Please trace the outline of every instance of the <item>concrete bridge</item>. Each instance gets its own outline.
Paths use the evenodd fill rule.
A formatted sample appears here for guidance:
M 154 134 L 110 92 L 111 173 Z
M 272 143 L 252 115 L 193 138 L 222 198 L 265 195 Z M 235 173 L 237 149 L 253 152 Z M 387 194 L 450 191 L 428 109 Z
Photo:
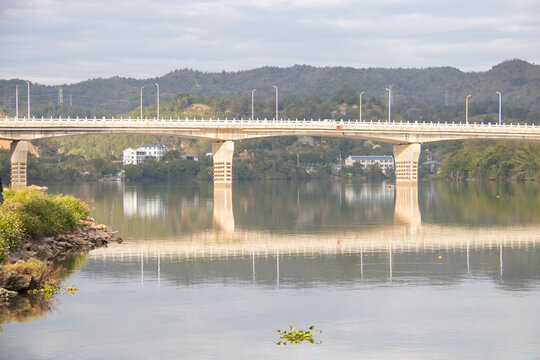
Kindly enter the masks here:
M 334 120 L 326 119 L 322 120 L 212 119 L 169 119 L 79 118 L 19 118 L 7 117 L 0 120 L 0 140 L 11 141 L 12 186 L 26 186 L 26 165 L 29 140 L 51 137 L 93 134 L 125 133 L 132 134 L 169 134 L 187 138 L 213 140 L 212 146 L 214 165 L 214 183 L 219 184 L 230 184 L 232 180 L 232 163 L 235 140 L 277 136 L 319 136 L 355 139 L 366 139 L 394 144 L 393 150 L 397 183 L 416 183 L 419 157 L 422 143 L 449 140 L 472 139 L 507 140 L 533 142 L 540 142 L 540 126 L 523 124 L 455 123 L 398 122 Z

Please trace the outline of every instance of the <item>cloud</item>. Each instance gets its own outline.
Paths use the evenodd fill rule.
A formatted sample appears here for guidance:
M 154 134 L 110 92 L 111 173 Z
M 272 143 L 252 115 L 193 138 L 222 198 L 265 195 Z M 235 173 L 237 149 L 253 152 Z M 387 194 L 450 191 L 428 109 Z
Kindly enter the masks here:
M 178 68 L 188 67 L 205 71 L 240 70 L 266 65 L 287 66 L 299 63 L 321 66 L 336 65 L 359 67 L 420 67 L 446 65 L 475 70 L 485 70 L 495 63 L 506 59 L 519 58 L 538 63 L 540 56 L 540 29 L 536 17 L 540 9 L 540 2 L 530 0 L 475 2 L 457 0 L 443 3 L 424 0 L 383 0 L 376 2 L 344 0 L 333 1 L 321 0 L 208 0 L 204 1 L 144 0 L 121 1 L 91 0 L 70 1 L 58 0 L 5 0 L 0 5 L 0 78 L 46 79 L 47 83 L 52 83 L 118 75 L 140 78 L 158 76 Z

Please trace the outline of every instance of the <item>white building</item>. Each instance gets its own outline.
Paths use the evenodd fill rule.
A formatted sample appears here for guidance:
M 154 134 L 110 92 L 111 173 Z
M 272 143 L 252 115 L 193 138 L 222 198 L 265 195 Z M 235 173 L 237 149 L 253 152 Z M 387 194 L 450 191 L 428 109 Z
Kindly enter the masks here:
M 148 145 L 142 144 L 138 149 L 133 149 L 129 148 L 123 151 L 123 165 L 134 164 L 144 164 L 145 160 L 150 159 L 161 160 L 164 155 L 167 151 L 166 145 L 159 143 Z
M 384 174 L 387 169 L 394 169 L 394 160 L 393 156 L 353 156 L 351 155 L 345 159 L 344 166 L 353 166 L 357 162 L 361 163 L 362 168 L 366 168 L 370 165 L 374 164 L 378 164 Z
M 123 163 L 124 165 L 135 164 L 133 165 L 137 164 L 137 156 L 136 158 L 137 151 L 134 149 L 130 148 L 123 150 Z

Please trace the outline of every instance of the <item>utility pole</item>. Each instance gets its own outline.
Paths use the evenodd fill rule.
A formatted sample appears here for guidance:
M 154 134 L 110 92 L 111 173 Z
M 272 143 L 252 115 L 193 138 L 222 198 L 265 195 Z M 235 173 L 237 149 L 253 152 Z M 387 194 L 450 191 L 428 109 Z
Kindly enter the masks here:
M 140 92 L 140 119 L 142 120 L 143 113 L 143 109 L 142 96 L 143 90 L 146 85 L 145 85 L 141 87 Z
M 498 91 L 496 93 L 498 94 L 499 98 L 499 125 L 503 124 L 502 123 L 502 116 L 501 109 L 502 97 L 502 93 Z
M 63 88 L 59 87 L 58 92 L 58 105 L 62 105 L 63 103 Z
M 391 91 L 392 91 L 390 86 L 390 88 L 386 88 L 386 91 L 388 91 L 388 96 L 389 94 L 388 101 L 388 105 L 389 109 L 388 116 L 388 123 L 392 122 L 391 121 Z
M 19 85 L 17 83 L 16 86 L 16 118 L 18 118 L 18 107 L 19 109 L 18 102 L 18 89 Z
M 466 98 L 466 124 L 469 124 L 468 115 L 468 109 L 469 99 L 471 96 L 472 95 L 467 95 Z
M 72 107 L 72 96 L 70 93 L 70 105 L 68 106 Z
M 278 87 L 276 86 L 272 86 L 275 88 L 276 92 L 276 99 L 275 103 L 276 102 L 275 106 L 276 118 L 275 120 L 278 121 Z
M 359 96 L 359 121 L 362 122 L 362 96 L 364 93 L 365 92 L 361 92 Z
M 27 86 L 28 103 L 27 111 L 28 119 L 30 119 L 30 83 L 27 81 L 26 80 Z
M 251 120 L 254 120 L 254 94 L 256 90 L 255 88 L 253 91 L 252 89 L 252 115 Z
M 155 84 L 157 88 L 157 118 L 159 121 L 159 86 L 156 82 Z

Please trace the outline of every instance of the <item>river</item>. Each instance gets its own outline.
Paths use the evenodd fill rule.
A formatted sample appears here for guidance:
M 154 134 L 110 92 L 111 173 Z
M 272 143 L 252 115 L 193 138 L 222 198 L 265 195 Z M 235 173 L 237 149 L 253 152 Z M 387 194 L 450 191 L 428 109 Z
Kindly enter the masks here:
M 59 295 L 48 303 L 21 310 L 4 321 L 0 335 L 0 357 L 7 359 L 308 359 L 381 359 L 406 358 L 429 359 L 479 358 L 500 359 L 539 359 L 540 355 L 540 185 L 532 183 L 472 183 L 468 184 L 424 183 L 417 188 L 340 182 L 274 182 L 239 182 L 231 188 L 215 188 L 207 182 L 195 185 L 170 184 L 149 186 L 115 183 L 49 184 L 49 192 L 70 193 L 87 201 L 96 220 L 112 227 L 125 242 L 97 250 L 67 262 L 72 272 L 66 282 L 81 289 L 73 295 Z M 305 329 L 311 325 L 323 331 L 314 335 L 319 344 L 276 345 L 279 339 L 276 329 L 287 330 L 290 324 Z

